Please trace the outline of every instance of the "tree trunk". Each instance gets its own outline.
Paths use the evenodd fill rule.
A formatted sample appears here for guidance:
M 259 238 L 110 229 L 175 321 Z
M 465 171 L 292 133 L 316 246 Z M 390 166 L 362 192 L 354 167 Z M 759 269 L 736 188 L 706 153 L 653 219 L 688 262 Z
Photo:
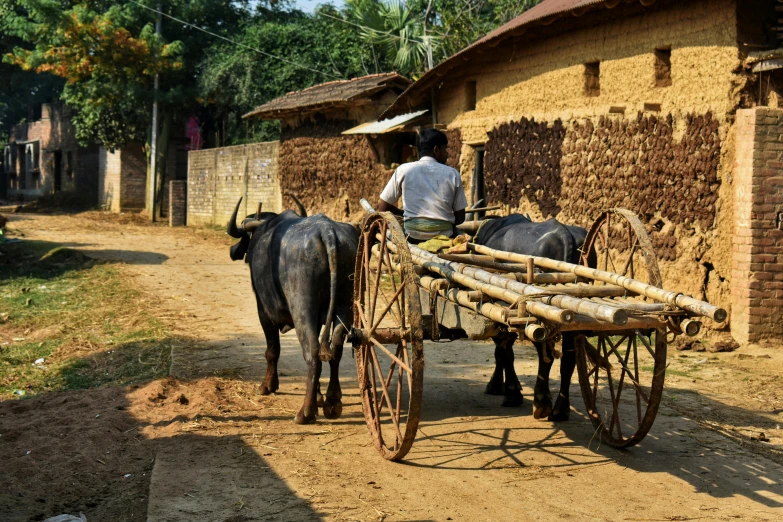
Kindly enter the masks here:
M 163 113 L 162 122 L 162 127 L 158 136 L 157 149 L 157 174 L 156 179 L 157 183 L 156 190 L 156 219 L 160 220 L 162 218 L 163 206 L 166 202 L 163 201 L 164 189 L 167 179 L 167 168 L 166 168 L 172 123 L 173 117 L 172 112 L 169 110 Z

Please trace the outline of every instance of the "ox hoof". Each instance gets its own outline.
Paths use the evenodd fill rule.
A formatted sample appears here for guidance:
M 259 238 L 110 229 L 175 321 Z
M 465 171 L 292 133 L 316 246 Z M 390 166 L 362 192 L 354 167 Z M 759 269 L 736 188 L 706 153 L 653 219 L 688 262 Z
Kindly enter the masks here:
M 533 413 L 534 419 L 548 419 L 552 412 L 552 405 L 551 401 L 547 401 L 540 403 L 534 404 L 534 411 Z
M 504 399 L 501 405 L 503 407 L 517 407 L 522 406 L 523 402 L 523 397 L 520 390 L 514 390 L 508 392 L 504 394 Z
M 316 422 L 316 415 L 314 414 L 306 415 L 302 409 L 297 414 L 295 418 L 295 423 L 300 425 L 305 424 L 312 424 Z
M 485 394 L 492 395 L 504 395 L 504 384 L 502 379 L 497 379 L 493 377 L 486 386 L 485 390 Z
M 568 421 L 570 416 L 570 401 L 567 399 L 558 398 L 554 408 L 548 417 L 548 420 L 556 422 L 561 422 Z
M 278 387 L 273 387 L 266 384 L 262 384 L 259 389 L 261 395 L 268 395 L 273 393 L 277 391 Z
M 337 419 L 341 416 L 342 412 L 342 405 L 340 401 L 330 402 L 328 401 L 323 404 L 323 413 L 325 418 L 330 419 Z

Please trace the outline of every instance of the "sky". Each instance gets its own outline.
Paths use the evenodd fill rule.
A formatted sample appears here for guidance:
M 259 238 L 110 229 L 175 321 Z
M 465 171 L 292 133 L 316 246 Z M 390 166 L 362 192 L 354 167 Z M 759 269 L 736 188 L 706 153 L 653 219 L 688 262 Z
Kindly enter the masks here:
M 318 4 L 330 3 L 336 7 L 341 8 L 344 4 L 344 0 L 295 0 L 296 6 L 303 11 L 308 12 L 312 12 Z

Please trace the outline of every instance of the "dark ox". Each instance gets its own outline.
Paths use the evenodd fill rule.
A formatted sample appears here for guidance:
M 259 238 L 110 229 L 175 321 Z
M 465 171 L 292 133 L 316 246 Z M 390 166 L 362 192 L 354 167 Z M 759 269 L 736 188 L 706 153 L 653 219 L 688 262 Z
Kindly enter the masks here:
M 577 264 L 580 262 L 581 251 L 587 232 L 584 228 L 564 225 L 553 218 L 537 224 L 524 215 L 515 214 L 503 218 L 490 221 L 481 228 L 475 242 L 498 250 L 550 258 Z M 560 370 L 561 380 L 560 392 L 553 407 L 549 384 L 549 376 L 554 357 L 550 346 L 545 343 L 534 343 L 538 354 L 539 363 L 536 382 L 534 388 L 534 417 L 558 421 L 568 420 L 570 412 L 569 389 L 576 361 L 575 354 L 574 334 L 562 333 L 562 354 Z M 496 368 L 486 388 L 486 394 L 504 395 L 503 406 L 517 406 L 522 404 L 521 385 L 515 372 L 513 346 L 518 334 L 509 332 L 492 338 L 496 343 L 495 354 Z
M 259 391 L 264 395 L 275 392 L 279 387 L 277 367 L 280 354 L 280 334 L 295 328 L 308 367 L 307 384 L 304 402 L 294 420 L 300 424 L 315 422 L 319 400 L 322 359 L 329 360 L 330 379 L 323 405 L 324 416 L 331 419 L 338 418 L 342 413 L 341 394 L 338 371 L 343 348 L 344 334 L 343 322 L 349 324 L 352 318 L 352 284 L 349 279 L 353 275 L 359 233 L 352 225 L 335 222 L 322 214 L 307 218 L 302 206 L 298 203 L 302 216 L 288 210 L 280 214 L 265 212 L 250 216 L 238 227 L 236 221 L 240 200 L 228 225 L 228 234 L 241 241 L 231 248 L 231 260 L 245 259 L 250 268 L 252 285 L 256 298 L 259 319 L 267 341 L 266 353 L 267 371 Z

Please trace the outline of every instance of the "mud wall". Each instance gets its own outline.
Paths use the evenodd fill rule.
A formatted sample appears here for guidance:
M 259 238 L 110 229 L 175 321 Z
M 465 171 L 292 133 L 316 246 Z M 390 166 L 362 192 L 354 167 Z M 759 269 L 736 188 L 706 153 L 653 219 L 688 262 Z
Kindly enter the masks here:
M 445 76 L 436 97 L 439 120 L 451 129 L 459 129 L 464 143 L 484 144 L 484 171 L 489 203 L 505 203 L 514 211 L 529 212 L 536 220 L 554 216 L 567 223 L 590 225 L 601 211 L 612 206 L 626 207 L 640 214 L 652 236 L 665 283 L 730 309 L 731 252 L 734 221 L 732 175 L 734 160 L 734 117 L 747 81 L 739 60 L 735 0 L 673 2 L 662 0 L 648 8 L 627 4 L 594 15 L 595 24 L 569 19 L 557 21 L 540 36 L 529 32 L 509 40 Z M 600 61 L 600 95 L 588 96 L 585 91 L 585 67 Z M 670 51 L 670 82 L 656 81 L 656 50 Z M 472 177 L 475 161 L 474 147 L 463 145 L 461 171 L 465 181 Z M 473 110 L 466 106 L 465 83 L 476 81 L 477 101 Z
M 280 153 L 280 186 L 283 193 L 291 192 L 301 200 L 311 215 L 321 212 L 336 220 L 356 219 L 364 215 L 358 202 L 361 197 L 375 202 L 393 171 L 377 162 L 375 154 L 366 137 L 362 135 L 344 136 L 340 133 L 356 125 L 354 121 L 318 119 L 305 122 L 294 128 L 285 128 L 281 134 Z

